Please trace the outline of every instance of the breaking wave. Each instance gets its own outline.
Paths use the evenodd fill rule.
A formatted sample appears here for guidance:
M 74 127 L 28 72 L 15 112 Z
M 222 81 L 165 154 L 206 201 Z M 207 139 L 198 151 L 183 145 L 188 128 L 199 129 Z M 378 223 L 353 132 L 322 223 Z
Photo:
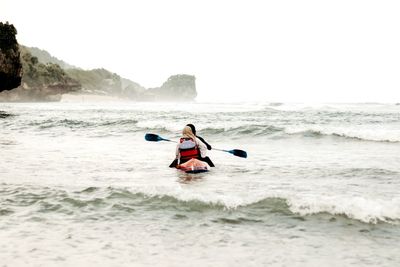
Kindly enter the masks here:
M 198 129 L 198 134 L 206 138 L 215 137 L 228 137 L 236 139 L 245 139 L 255 137 L 280 138 L 298 137 L 315 138 L 329 137 L 342 138 L 364 141 L 387 142 L 400 142 L 400 132 L 395 125 L 388 128 L 382 129 L 378 125 L 366 126 L 362 127 L 358 125 L 346 126 L 318 125 L 319 124 L 309 125 L 306 124 L 298 125 L 278 123 L 278 124 L 259 123 L 248 124 L 239 122 L 231 123 L 229 127 L 216 123 L 211 127 L 201 128 Z M 97 118 L 80 120 L 68 118 L 61 119 L 57 118 L 49 118 L 51 119 L 29 121 L 19 126 L 23 128 L 32 127 L 40 131 L 50 131 L 55 128 L 60 129 L 78 131 L 110 129 L 114 132 L 127 132 L 150 132 L 168 135 L 165 137 L 176 137 L 181 132 L 182 123 L 167 123 L 163 120 L 146 120 L 143 118 L 131 119 L 109 118 L 105 119 Z M 11 127 L 16 124 L 10 123 L 4 125 Z
M 354 139 L 362 141 L 390 142 L 400 142 L 400 132 L 395 130 L 391 130 L 367 129 L 359 129 L 353 128 L 353 129 L 338 127 L 309 127 L 311 128 L 303 127 L 299 127 L 297 128 L 293 127 L 289 127 L 285 129 L 285 133 L 289 135 L 300 135 L 308 137 L 322 137 L 327 136 L 344 138 L 349 139 Z
M 47 129 L 60 127 L 78 129 L 102 127 L 115 126 L 131 125 L 134 126 L 137 122 L 136 120 L 128 119 L 118 120 L 90 121 L 81 120 L 67 119 L 49 119 L 42 121 L 37 121 L 29 122 L 28 125 L 29 126 L 39 127 L 39 129 Z
M 299 136 L 302 137 L 313 138 L 332 137 L 357 140 L 362 141 L 387 142 L 400 142 L 400 131 L 392 130 L 364 129 L 349 129 L 338 127 L 322 127 L 312 126 L 308 127 L 300 126 L 279 126 L 269 125 L 256 124 L 252 125 L 248 125 L 235 127 L 210 127 L 198 130 L 199 134 L 204 137 L 224 137 L 228 136 L 232 138 L 240 138 L 263 137 L 283 138 Z M 160 132 L 164 134 L 168 134 L 174 136 L 180 131 L 171 127 L 166 127 L 159 124 L 151 126 L 149 124 L 144 127 L 138 127 L 145 131 Z
M 367 223 L 375 224 L 382 222 L 400 224 L 400 198 L 386 199 L 372 199 L 361 197 L 325 196 L 299 196 L 279 195 L 275 194 L 245 198 L 214 194 L 207 195 L 191 193 L 180 190 L 173 191 L 166 193 L 161 193 L 155 188 L 109 188 L 91 187 L 71 192 L 49 188 L 6 187 L 3 183 L 3 188 L 0 192 L 0 197 L 4 200 L 0 207 L 0 216 L 8 216 L 18 212 L 20 207 L 33 207 L 32 214 L 53 212 L 62 213 L 67 215 L 74 214 L 78 208 L 80 213 L 102 213 L 111 214 L 131 212 L 142 210 L 165 210 L 191 212 L 204 212 L 213 210 L 224 213 L 233 213 L 248 214 L 248 220 L 255 221 L 274 214 L 287 214 L 302 217 L 319 214 L 329 214 L 333 216 L 341 216 Z

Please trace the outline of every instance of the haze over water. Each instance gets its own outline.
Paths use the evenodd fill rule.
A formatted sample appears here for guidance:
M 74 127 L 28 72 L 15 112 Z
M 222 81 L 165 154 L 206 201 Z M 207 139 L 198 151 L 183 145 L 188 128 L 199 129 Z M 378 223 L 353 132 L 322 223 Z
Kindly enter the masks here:
M 5 266 L 248 266 L 398 266 L 400 262 L 398 250 L 400 231 L 400 106 L 381 104 L 326 104 L 316 105 L 253 103 L 228 104 L 122 103 L 65 103 L 3 104 L 1 109 L 12 115 L 0 120 L 0 257 Z M 174 157 L 175 145 L 167 142 L 145 142 L 144 135 L 149 132 L 176 140 L 186 123 L 194 123 L 200 135 L 216 148 L 246 150 L 249 156 L 246 160 L 223 152 L 209 151 L 209 155 L 217 166 L 207 174 L 188 175 L 167 167 Z

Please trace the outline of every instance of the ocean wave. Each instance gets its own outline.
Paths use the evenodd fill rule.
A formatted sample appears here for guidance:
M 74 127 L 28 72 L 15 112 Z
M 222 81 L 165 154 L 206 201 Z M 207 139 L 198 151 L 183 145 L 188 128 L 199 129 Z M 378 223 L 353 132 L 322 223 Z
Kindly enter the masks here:
M 100 127 L 117 126 L 134 125 L 138 122 L 137 120 L 129 119 L 104 120 L 97 121 L 95 120 L 87 121 L 83 120 L 65 119 L 48 119 L 41 121 L 38 120 L 27 123 L 28 126 L 39 127 L 39 129 L 48 129 L 61 127 L 77 129 L 82 128 L 93 128 Z
M 400 219 L 400 198 L 396 198 L 388 200 L 376 199 L 368 199 L 360 196 L 348 197 L 326 196 L 317 197 L 288 199 L 287 201 L 290 210 L 303 216 L 322 213 L 328 213 L 334 215 L 343 215 L 349 218 L 358 220 L 367 223 L 371 223 L 375 224 L 381 222 L 398 223 Z
M 219 113 L 210 115 L 207 121 L 200 120 L 197 131 L 199 135 L 207 139 L 228 137 L 235 139 L 245 139 L 255 137 L 278 138 L 304 137 L 313 138 L 334 137 L 364 141 L 387 142 L 400 142 L 400 125 L 394 120 L 398 120 L 398 114 L 384 118 L 383 124 L 378 120 L 381 116 L 369 118 L 364 122 L 365 116 L 351 124 L 351 116 L 340 114 L 333 117 L 344 118 L 344 124 L 340 124 L 340 120 L 329 120 L 327 115 L 321 115 L 308 117 L 303 115 L 291 117 L 283 114 L 279 115 L 264 114 L 263 111 L 256 116 L 242 115 L 235 116 Z M 103 130 L 109 128 L 114 132 L 152 132 L 162 134 L 167 138 L 176 138 L 181 132 L 182 126 L 193 118 L 175 114 L 157 113 L 153 118 L 141 113 L 124 116 L 117 113 L 113 117 L 93 116 L 88 117 L 75 115 L 71 117 L 62 116 L 37 117 L 33 120 L 26 120 L 19 116 L 15 122 L 4 122 L 6 126 L 13 130 L 31 128 L 36 130 L 48 132 L 55 128 L 76 131 L 89 129 L 90 131 Z
M 400 131 L 392 130 L 366 129 L 347 128 L 342 127 L 322 126 L 280 126 L 256 124 L 250 124 L 250 125 L 227 127 L 217 127 L 219 126 L 204 128 L 198 130 L 200 136 L 207 137 L 221 137 L 240 138 L 263 137 L 284 138 L 297 136 L 311 138 L 335 137 L 338 138 L 350 139 L 362 141 L 389 142 L 395 143 L 400 142 Z M 174 137 L 181 131 L 175 127 L 169 127 L 161 124 L 153 125 L 150 123 L 138 123 L 136 126 L 143 131 L 162 132 L 160 133 L 173 135 L 169 137 Z
M 215 127 L 217 128 L 207 128 L 201 129 L 201 134 L 208 135 L 220 135 L 218 134 L 233 136 L 262 136 L 269 135 L 284 131 L 284 128 L 271 125 L 252 124 L 254 125 L 248 125 L 235 127 L 221 128 Z
M 338 172 L 337 175 L 343 177 L 352 177 L 356 176 L 361 177 L 377 177 L 381 176 L 392 177 L 396 177 L 400 175 L 400 172 L 395 171 L 386 169 L 378 168 L 348 168 Z
M 318 214 L 329 214 L 335 216 L 344 216 L 348 218 L 358 220 L 362 222 L 375 224 L 381 222 L 398 224 L 400 221 L 400 198 L 388 200 L 376 199 L 369 199 L 362 197 L 346 197 L 338 196 L 326 197 L 328 196 L 302 197 L 285 196 L 274 195 L 260 198 L 252 197 L 249 199 L 243 199 L 235 197 L 221 196 L 216 196 L 208 198 L 204 198 L 204 196 L 160 195 L 149 195 L 142 193 L 134 195 L 147 198 L 149 203 L 155 203 L 163 205 L 169 204 L 182 205 L 186 208 L 199 210 L 216 209 L 233 211 L 248 212 L 252 214 L 257 214 L 257 212 L 307 216 Z
M 89 213 L 99 213 L 106 217 L 108 213 L 115 215 L 138 210 L 154 211 L 163 210 L 190 212 L 205 212 L 214 210 L 223 213 L 252 214 L 247 220 L 255 221 L 271 215 L 300 216 L 304 217 L 319 214 L 329 214 L 333 216 L 341 216 L 367 223 L 375 224 L 382 222 L 396 224 L 400 224 L 400 198 L 386 199 L 377 199 L 358 196 L 294 196 L 290 194 L 272 194 L 261 196 L 252 196 L 247 198 L 214 194 L 205 195 L 187 192 L 180 190 L 163 193 L 153 188 L 109 188 L 91 187 L 73 192 L 48 188 L 21 187 L 8 189 L 3 187 L 0 191 L 0 198 L 4 200 L 0 205 L 0 216 L 11 216 L 19 211 L 18 207 L 34 207 L 30 209 L 33 214 L 40 213 L 58 212 L 68 215 L 78 213 L 82 214 Z
M 13 140 L 4 140 L 0 139 L 0 145 L 9 146 L 13 145 L 17 145 L 19 143 Z
M 123 119 L 119 120 L 113 120 L 105 121 L 97 124 L 100 126 L 107 126 L 124 125 L 128 125 L 128 126 L 137 124 L 138 122 L 137 120 L 129 119 Z
M 284 130 L 286 134 L 291 135 L 301 135 L 307 137 L 321 137 L 328 136 L 344 138 L 349 139 L 354 139 L 362 141 L 388 142 L 400 142 L 400 131 L 390 130 L 368 129 L 353 129 L 341 127 L 328 127 L 314 126 L 312 127 L 288 127 Z
M 281 111 L 290 111 L 288 112 L 296 111 L 301 112 L 316 111 L 339 112 L 359 112 L 364 114 L 373 112 L 378 114 L 397 113 L 398 115 L 399 109 L 399 105 L 392 103 L 393 104 L 383 103 L 277 103 L 277 104 L 271 102 L 268 106 L 276 110 Z
M 4 111 L 1 111 L 0 109 L 0 119 L 5 119 L 5 118 L 17 116 L 14 114 L 8 113 Z

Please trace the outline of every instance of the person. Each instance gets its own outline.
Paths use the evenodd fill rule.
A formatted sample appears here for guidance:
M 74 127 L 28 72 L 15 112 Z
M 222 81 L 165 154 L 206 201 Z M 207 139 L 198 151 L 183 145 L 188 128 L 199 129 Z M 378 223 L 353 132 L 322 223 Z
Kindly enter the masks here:
M 196 130 L 194 125 L 192 124 L 187 124 L 192 130 L 193 134 L 205 144 L 207 148 L 207 150 L 211 150 L 212 149 L 211 145 L 207 143 L 204 139 L 196 134 Z M 208 156 L 204 157 L 199 158 L 199 159 L 208 163 L 210 167 L 215 167 L 214 163 L 211 160 Z
M 194 135 L 199 139 L 206 145 L 208 150 L 211 150 L 212 149 L 211 145 L 210 145 L 201 137 L 196 134 L 196 130 L 194 125 L 192 124 L 187 124 L 187 127 L 188 125 L 191 129 Z
M 187 124 L 182 131 L 182 136 L 176 148 L 176 158 L 170 165 L 171 168 L 176 167 L 180 164 L 184 163 L 190 159 L 195 158 L 208 163 L 210 167 L 216 166 L 212 162 L 210 158 L 206 156 L 208 146 L 202 141 L 193 133 L 192 128 Z

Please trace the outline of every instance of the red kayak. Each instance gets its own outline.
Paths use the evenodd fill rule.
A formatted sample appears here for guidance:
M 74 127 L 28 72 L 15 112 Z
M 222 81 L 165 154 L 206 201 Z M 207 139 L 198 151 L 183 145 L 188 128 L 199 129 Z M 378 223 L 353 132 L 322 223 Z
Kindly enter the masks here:
M 201 161 L 197 159 L 191 159 L 183 164 L 177 165 L 177 168 L 188 173 L 198 173 L 205 172 L 209 171 L 210 166 L 205 162 Z

